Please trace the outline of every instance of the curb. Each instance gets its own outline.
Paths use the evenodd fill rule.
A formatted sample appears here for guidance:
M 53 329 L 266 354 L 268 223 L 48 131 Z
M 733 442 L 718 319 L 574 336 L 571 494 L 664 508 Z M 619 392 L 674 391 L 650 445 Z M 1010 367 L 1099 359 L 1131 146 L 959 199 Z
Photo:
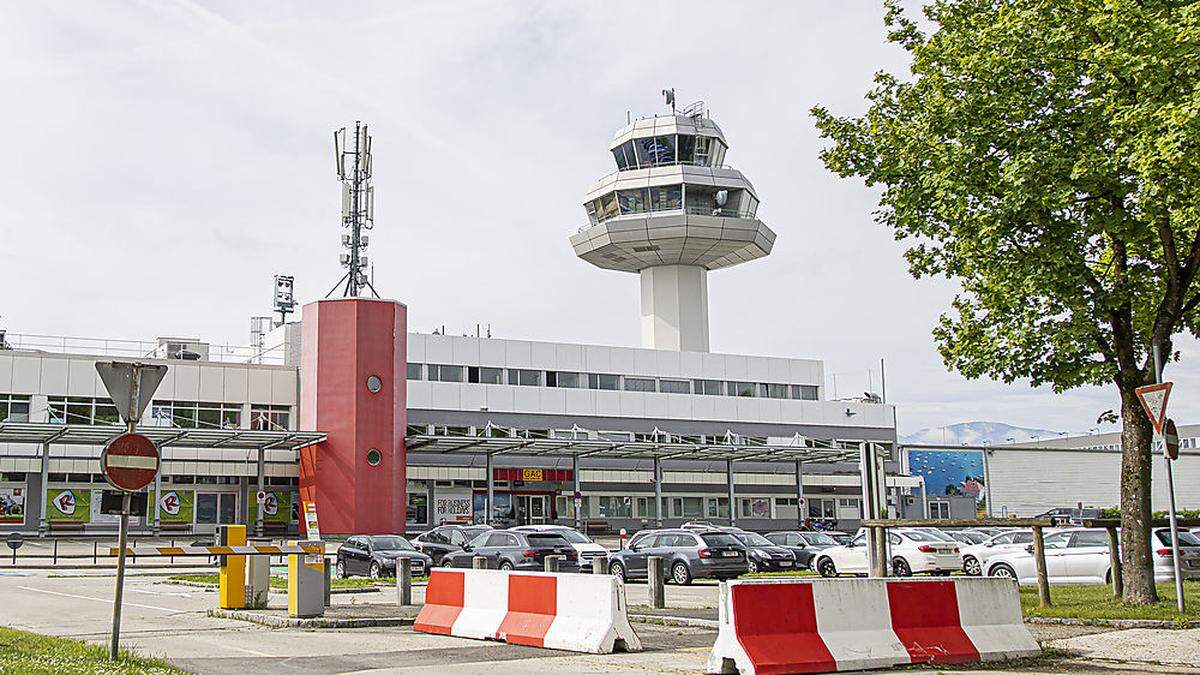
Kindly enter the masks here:
M 719 622 L 715 620 L 694 618 L 639 614 L 628 614 L 628 619 L 633 622 L 673 627 L 685 627 L 696 628 L 717 629 Z
M 320 617 L 304 618 L 271 615 L 242 610 L 209 609 L 206 614 L 211 617 L 238 620 L 276 628 L 307 628 L 311 629 L 384 627 L 411 626 L 416 617 L 345 618 L 337 619 Z
M 1161 620 L 1139 619 L 1087 619 L 1060 617 L 1024 617 L 1024 622 L 1032 624 L 1086 626 L 1100 626 L 1126 629 L 1131 628 L 1178 629 L 1200 628 L 1200 621 L 1192 621 L 1180 622 Z

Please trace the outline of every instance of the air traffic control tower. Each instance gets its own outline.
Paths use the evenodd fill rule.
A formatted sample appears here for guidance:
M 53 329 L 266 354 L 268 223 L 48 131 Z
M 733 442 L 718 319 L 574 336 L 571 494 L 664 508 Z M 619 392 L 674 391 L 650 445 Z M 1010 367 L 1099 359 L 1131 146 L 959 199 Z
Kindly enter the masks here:
M 707 272 L 763 257 L 771 252 L 776 234 L 756 217 L 759 197 L 742 172 L 723 164 L 728 144 L 721 130 L 708 115 L 702 102 L 675 111 L 672 90 L 668 96 L 672 114 L 639 119 L 619 130 L 610 146 L 618 169 L 589 188 L 584 204 L 590 222 L 570 239 L 577 256 L 601 268 L 641 274 L 642 346 L 651 349 L 709 352 Z

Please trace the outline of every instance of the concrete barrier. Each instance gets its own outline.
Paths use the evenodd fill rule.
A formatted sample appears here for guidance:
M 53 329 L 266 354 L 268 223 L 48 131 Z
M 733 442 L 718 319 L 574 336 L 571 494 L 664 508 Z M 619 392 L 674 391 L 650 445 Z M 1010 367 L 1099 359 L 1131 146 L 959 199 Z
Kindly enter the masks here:
M 815 580 L 752 580 L 722 583 L 720 595 L 718 634 L 707 664 L 709 673 L 814 673 L 869 669 L 916 663 L 951 664 L 1034 656 L 1042 652 L 1022 622 L 1017 587 L 1008 579 L 973 578 L 949 580 L 843 579 Z
M 533 573 L 492 570 L 452 570 L 436 569 L 431 572 L 424 606 L 414 623 L 414 631 L 470 638 L 501 640 L 509 643 L 589 653 L 610 653 L 616 650 L 640 651 L 641 645 L 628 620 L 623 585 L 616 577 L 559 573 Z

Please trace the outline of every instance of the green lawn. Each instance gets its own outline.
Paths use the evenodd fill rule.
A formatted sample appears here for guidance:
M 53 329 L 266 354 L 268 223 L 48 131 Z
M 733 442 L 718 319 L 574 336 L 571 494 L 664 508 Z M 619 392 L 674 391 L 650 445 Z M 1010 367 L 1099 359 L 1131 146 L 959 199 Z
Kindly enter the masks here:
M 744 574 L 739 578 L 765 578 L 786 577 L 817 576 L 816 572 L 808 570 L 792 570 L 794 571 L 760 572 Z
M 395 578 L 387 578 L 373 579 L 362 577 L 353 577 L 345 579 L 334 578 L 331 582 L 332 589 L 351 589 L 368 588 L 380 584 L 395 585 Z M 219 582 L 219 574 L 180 574 L 168 576 L 169 580 L 208 584 L 216 586 Z M 283 590 L 287 589 L 287 578 L 272 575 L 269 581 L 271 588 Z M 413 582 L 426 581 L 428 577 L 414 577 Z
M 89 645 L 73 640 L 42 635 L 0 626 L 0 673 L 43 674 L 49 675 L 80 674 L 119 674 L 152 673 L 173 674 L 185 672 L 157 659 L 146 658 L 123 649 L 120 660 L 113 662 L 108 659 L 108 647 L 103 645 Z
M 1141 606 L 1127 605 L 1112 596 L 1111 587 L 1107 585 L 1051 585 L 1050 590 L 1052 606 L 1048 608 L 1039 607 L 1037 587 L 1033 585 L 1023 585 L 1020 589 L 1021 603 L 1026 616 L 1092 619 L 1144 619 L 1174 621 L 1200 621 L 1200 581 L 1188 581 L 1184 584 L 1187 613 L 1181 616 L 1176 608 L 1174 583 L 1158 584 L 1159 602 L 1152 605 Z

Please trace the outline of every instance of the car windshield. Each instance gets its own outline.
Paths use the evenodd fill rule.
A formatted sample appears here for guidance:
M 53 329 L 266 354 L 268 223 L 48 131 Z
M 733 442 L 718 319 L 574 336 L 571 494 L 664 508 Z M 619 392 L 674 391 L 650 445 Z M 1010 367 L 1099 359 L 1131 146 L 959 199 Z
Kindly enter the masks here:
M 1179 536 L 1179 544 L 1182 546 L 1200 546 L 1200 537 L 1186 530 L 1180 530 L 1178 534 Z M 1162 545 L 1171 546 L 1171 536 L 1169 530 L 1158 530 L 1154 533 Z
M 950 535 L 961 542 L 972 544 L 979 544 L 984 542 L 985 538 L 982 534 L 971 532 L 958 532 Z
M 380 536 L 378 537 L 372 537 L 370 541 L 373 550 L 378 551 L 411 550 L 415 548 L 404 538 L 397 536 Z
M 480 534 L 492 531 L 492 528 L 479 526 L 474 527 L 468 527 L 462 528 L 461 532 L 467 541 L 471 541 L 478 537 Z
M 931 532 L 920 530 L 909 530 L 898 533 L 914 541 L 923 542 L 936 542 L 945 541 L 942 538 L 934 536 Z
M 813 545 L 825 545 L 832 546 L 837 545 L 837 541 L 828 535 L 821 533 L 806 533 L 801 535 L 804 540 Z
M 750 532 L 738 533 L 734 535 L 744 543 L 751 546 L 775 546 L 772 542 L 759 534 Z
M 582 544 L 591 543 L 590 539 L 584 535 L 572 529 L 554 529 L 547 532 L 561 537 L 571 543 L 575 543 Z
M 731 546 L 740 547 L 739 539 L 728 533 L 705 533 L 700 535 L 701 539 L 709 546 Z
M 932 537 L 932 540 L 948 541 L 952 542 L 956 540 L 948 534 L 939 530 L 931 528 L 921 529 L 920 531 Z

